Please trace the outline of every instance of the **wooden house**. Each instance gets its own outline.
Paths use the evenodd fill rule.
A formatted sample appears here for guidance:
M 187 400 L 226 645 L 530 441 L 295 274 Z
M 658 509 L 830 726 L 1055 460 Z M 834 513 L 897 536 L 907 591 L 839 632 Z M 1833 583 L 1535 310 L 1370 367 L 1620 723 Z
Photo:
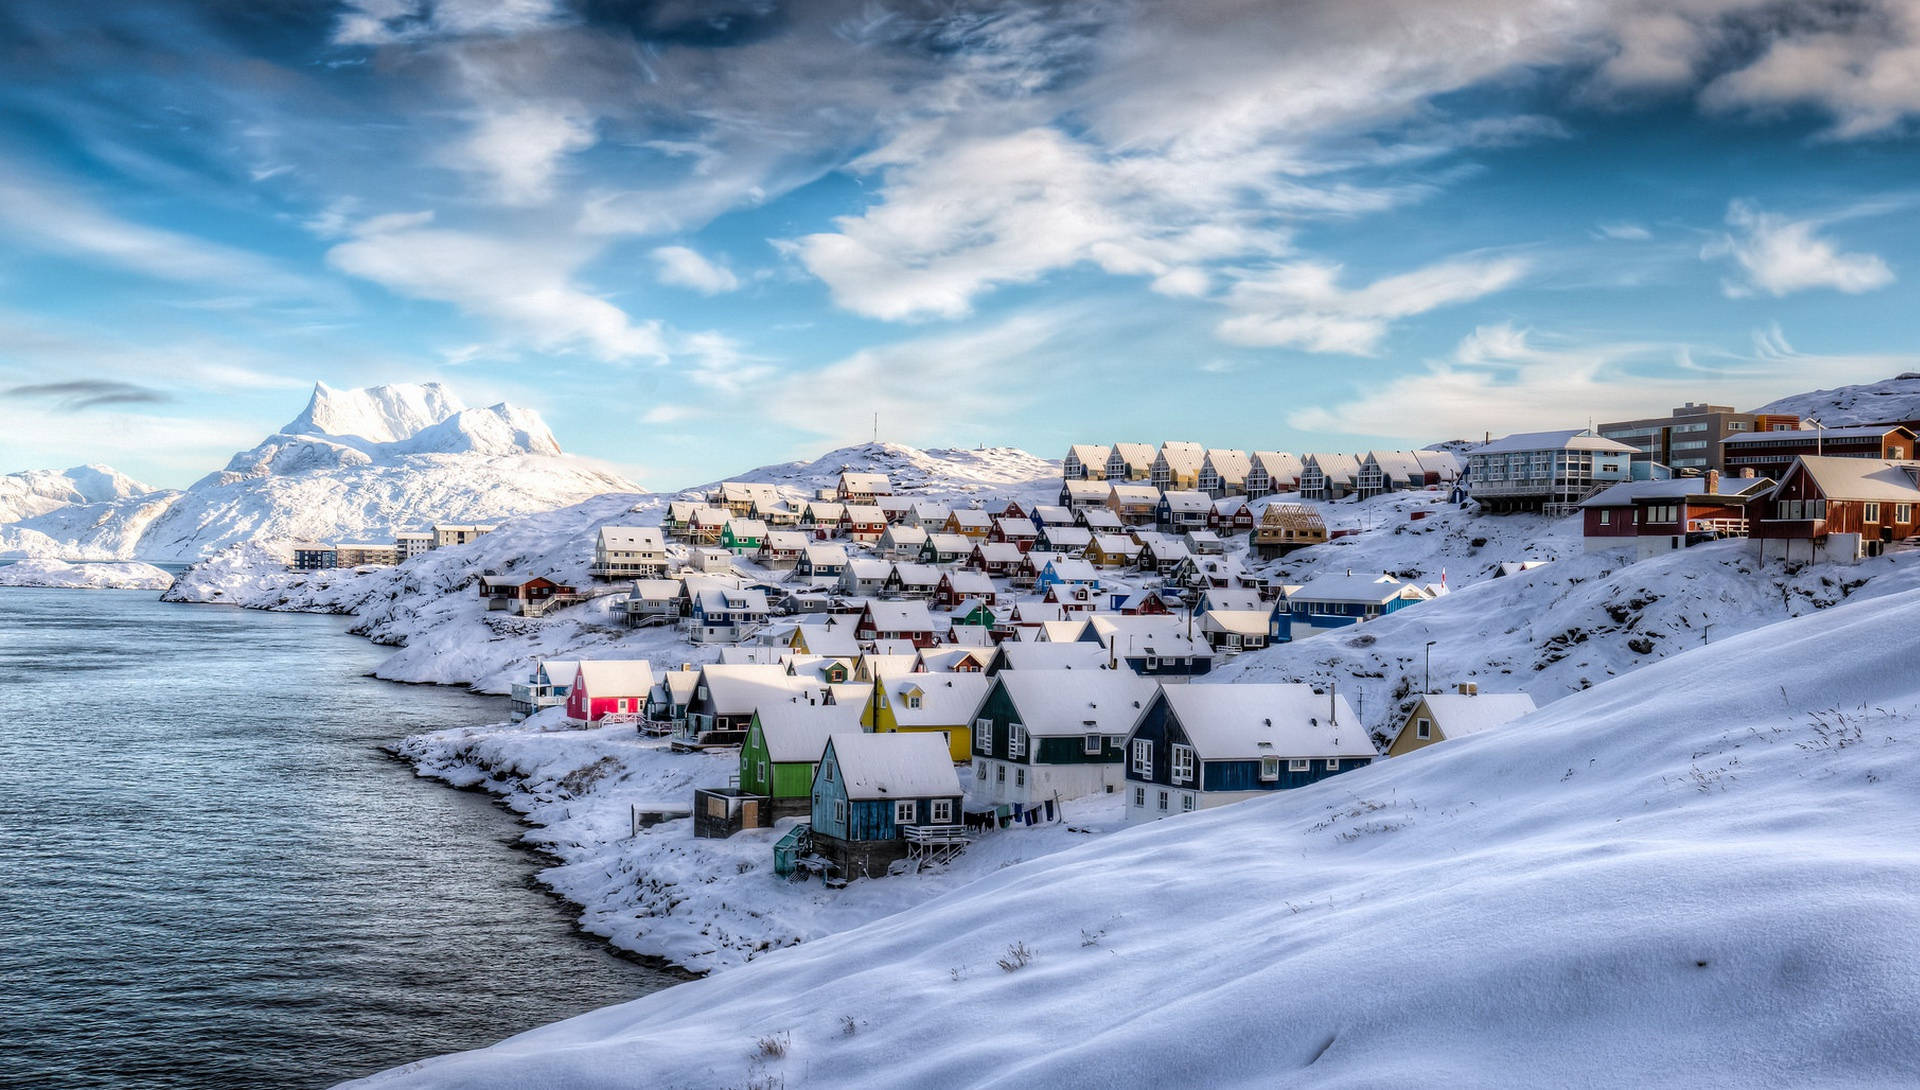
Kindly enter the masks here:
M 1089 642 L 1063 643 L 1009 641 L 997 643 L 983 673 L 991 677 L 1002 671 L 1016 669 L 1051 670 L 1061 669 L 1104 670 L 1109 665 L 1105 648 Z
M 809 580 L 818 581 L 822 580 L 837 581 L 845 571 L 848 560 L 845 548 L 838 545 L 815 544 L 806 546 L 796 562 L 795 575 Z
M 740 752 L 739 785 L 742 791 L 768 799 L 769 824 L 780 818 L 810 815 L 811 791 L 814 776 L 831 734 L 859 732 L 860 705 L 856 704 L 817 704 L 774 702 L 756 708 Z
M 1104 480 L 1069 480 L 1063 482 L 1058 506 L 1076 511 L 1107 504 L 1112 486 Z
M 1250 500 L 1277 493 L 1297 492 L 1302 468 L 1299 457 L 1291 453 L 1270 451 L 1256 451 L 1251 454 L 1245 493 Z
M 1878 555 L 1888 543 L 1907 540 L 1920 531 L 1915 519 L 1920 507 L 1920 462 L 1831 456 L 1798 458 L 1764 503 L 1758 522 L 1750 533 L 1762 558 L 1853 561 L 1863 556 Z
M 796 625 L 789 638 L 789 647 L 798 655 L 811 655 L 854 660 L 860 653 L 860 647 L 854 630 L 857 617 L 851 614 L 830 614 L 820 621 Z M 844 682 L 849 678 L 829 679 Z
M 1526 693 L 1479 693 L 1477 684 L 1460 684 L 1454 692 L 1423 695 L 1404 719 L 1386 751 L 1388 757 L 1401 756 L 1437 742 L 1481 732 L 1505 725 L 1537 710 L 1534 701 Z
M 1085 583 L 1097 589 L 1101 584 L 1099 571 L 1089 560 L 1077 558 L 1057 557 L 1046 562 L 1036 579 L 1035 589 L 1042 591 L 1053 585 L 1065 583 Z
M 924 549 L 928 536 L 926 530 L 903 522 L 889 525 L 877 544 L 879 553 L 891 559 L 917 559 Z
M 761 566 L 774 570 L 787 570 L 796 567 L 801 556 L 809 546 L 811 539 L 805 534 L 796 530 L 777 530 L 769 529 L 763 538 L 756 559 Z
M 1037 528 L 1053 526 L 1073 526 L 1078 524 L 1074 511 L 1069 507 L 1062 505 L 1034 505 L 1029 516 Z
M 1370 764 L 1377 755 L 1370 738 L 1343 696 L 1318 693 L 1305 684 L 1240 683 L 1231 685 L 1163 685 L 1152 695 L 1128 735 L 1124 769 L 1128 822 L 1146 821 L 1264 796 L 1269 792 L 1299 787 Z
M 1129 525 L 1111 509 L 1103 506 L 1079 511 L 1080 525 L 1095 534 L 1104 533 L 1125 533 Z M 1157 514 L 1157 498 L 1154 505 Z
M 767 623 L 771 615 L 765 592 L 753 589 L 736 589 L 714 586 L 703 588 L 692 596 L 692 606 L 688 614 L 687 631 L 689 641 L 696 644 L 735 643 L 754 634 Z
M 987 536 L 987 542 L 998 544 L 1014 544 L 1024 553 L 1034 547 L 1038 536 L 1038 530 L 1032 520 L 1024 517 L 1010 517 L 1004 515 L 994 520 Z
M 630 628 L 672 623 L 680 617 L 680 581 L 671 579 L 636 579 L 625 598 L 624 609 L 626 621 Z
M 1209 528 L 1213 500 L 1201 491 L 1169 491 L 1162 493 L 1155 522 L 1161 529 L 1182 534 L 1188 530 Z
M 930 501 L 919 501 L 912 504 L 908 514 L 902 521 L 906 525 L 911 526 L 927 533 L 943 532 L 952 509 L 948 505 Z
M 1334 453 L 1310 453 L 1303 457 L 1299 491 L 1304 499 L 1324 501 L 1340 500 L 1352 494 L 1357 486 L 1359 462 L 1355 455 Z
M 995 515 L 995 519 L 1031 519 L 1031 513 L 1027 506 L 1016 499 L 1010 499 Z
M 1225 544 L 1217 532 L 1210 530 L 1192 530 L 1183 535 L 1182 541 L 1191 555 L 1222 555 L 1225 550 Z
M 637 527 L 603 526 L 597 531 L 594 554 L 589 573 L 592 578 L 608 580 L 661 577 L 667 573 L 668 565 L 664 537 L 659 527 Z
M 936 627 L 923 601 L 895 602 L 871 601 L 865 605 L 856 624 L 855 630 L 857 638 L 864 642 L 899 640 L 911 642 L 915 648 L 923 648 L 936 643 Z
M 1106 599 L 1099 589 L 1084 583 L 1054 583 L 1045 588 L 1041 604 L 1057 606 L 1067 618 L 1082 617 L 1098 610 Z
M 911 498 L 900 496 L 882 496 L 876 498 L 873 505 L 881 509 L 888 526 L 897 525 L 905 521 L 915 505 Z
M 728 481 L 719 483 L 707 498 L 710 505 L 727 508 L 734 516 L 745 517 L 751 516 L 756 503 L 771 504 L 780 502 L 778 490 L 773 484 Z
M 677 669 L 658 673 L 656 683 L 650 692 L 644 709 L 645 721 L 644 729 L 657 733 L 679 732 L 685 726 L 688 705 L 692 702 L 698 683 L 700 670 L 684 665 Z
M 931 600 L 937 592 L 942 572 L 940 568 L 930 564 L 902 561 L 894 564 L 883 585 L 883 596 L 891 598 L 901 598 L 917 600 Z
M 1150 477 L 1158 453 L 1152 444 L 1136 443 L 1116 443 L 1110 448 L 1105 479 L 1110 482 L 1147 481 Z
M 1080 526 L 1050 524 L 1041 528 L 1034 547 L 1038 550 L 1072 556 L 1082 556 L 1092 539 L 1092 531 Z
M 1208 530 L 1221 535 L 1229 535 L 1249 532 L 1256 526 L 1256 517 L 1251 506 L 1243 496 L 1229 496 L 1213 502 L 1208 511 L 1206 526 Z
M 894 564 L 884 559 L 872 558 L 852 558 L 847 561 L 840 577 L 839 588 L 842 593 L 850 597 L 877 597 L 888 593 L 888 581 L 894 570 Z
M 1197 488 L 1202 465 L 1205 459 L 1205 449 L 1198 443 L 1179 441 L 1166 441 L 1161 445 L 1150 468 L 1148 481 L 1158 490 L 1193 490 Z
M 940 532 L 929 533 L 920 555 L 921 562 L 943 565 L 963 563 L 971 556 L 975 543 L 964 535 Z
M 949 854 L 967 842 L 961 816 L 962 789 L 945 745 L 935 734 L 832 734 L 823 753 L 810 792 L 809 850 L 827 860 L 838 878 L 883 877 L 891 865 L 918 853 Z
M 1108 486 L 1107 510 L 1124 526 L 1145 526 L 1154 524 L 1159 516 L 1161 501 L 1161 491 L 1152 485 L 1118 483 Z
M 872 505 L 878 497 L 894 495 L 894 490 L 888 477 L 885 473 L 855 472 L 848 470 L 841 473 L 837 481 L 835 499 L 844 504 Z
M 616 720 L 636 723 L 642 718 L 654 681 L 651 664 L 643 660 L 580 660 L 575 665 L 576 672 L 566 698 L 567 716 L 580 724 L 600 723 L 612 715 Z
M 570 585 L 560 584 L 546 577 L 537 576 L 529 578 L 482 576 L 479 580 L 479 596 L 486 603 L 488 611 L 500 611 L 527 616 L 539 616 L 551 605 L 578 599 L 577 589 Z
M 843 525 L 846 505 L 837 502 L 817 500 L 808 503 L 801 514 L 798 527 L 818 540 L 823 541 L 839 535 Z
M 1024 555 L 1008 577 L 1009 586 L 1016 590 L 1032 590 L 1037 583 L 1039 575 L 1047 563 L 1055 559 L 1063 559 L 1065 554 L 1036 549 Z
M 1191 554 L 1181 538 L 1165 534 L 1142 534 L 1140 538 L 1140 550 L 1136 563 L 1140 570 L 1156 573 L 1163 576 L 1169 575 L 1181 565 Z
M 1245 494 L 1247 477 L 1251 469 L 1251 459 L 1246 451 L 1231 449 L 1210 449 L 1205 452 L 1198 475 L 1196 489 L 1215 499 L 1225 496 Z
M 1284 503 L 1268 503 L 1251 535 L 1251 544 L 1255 555 L 1263 559 L 1272 559 L 1307 546 L 1325 543 L 1328 539 L 1328 531 L 1323 518 L 1317 510 L 1304 504 Z
M 1090 615 L 1081 642 L 1104 648 L 1110 668 L 1125 667 L 1141 677 L 1176 680 L 1205 676 L 1211 671 L 1217 655 L 1186 616 L 1120 615 L 1097 613 Z
M 1116 534 L 1099 534 L 1094 536 L 1085 553 L 1085 559 L 1096 567 L 1111 569 L 1130 567 L 1138 562 L 1141 552 L 1141 544 L 1132 537 Z
M 984 674 L 972 672 L 924 673 L 911 672 L 895 675 L 882 675 L 875 684 L 874 698 L 864 703 L 860 726 L 871 733 L 916 733 L 936 735 L 946 743 L 951 762 L 966 763 L 971 750 L 971 724 L 989 683 Z
M 756 709 L 776 703 L 837 703 L 841 690 L 857 701 L 861 686 L 836 687 L 789 674 L 786 666 L 778 664 L 713 664 L 701 666 L 697 682 L 685 710 L 686 734 L 690 740 L 702 746 L 737 745 L 744 740 Z
M 877 506 L 869 504 L 847 504 L 843 510 L 840 529 L 842 536 L 864 544 L 877 543 L 888 529 L 884 511 Z
M 1215 650 L 1229 655 L 1266 646 L 1271 638 L 1272 610 L 1262 603 L 1260 608 L 1227 610 L 1223 609 L 1210 609 L 1200 614 L 1199 621 L 1201 633 Z
M 1355 479 L 1355 490 L 1360 497 L 1365 498 L 1389 492 L 1422 489 L 1428 486 L 1427 469 L 1422 464 L 1417 451 L 1384 451 L 1368 451 L 1360 460 Z
M 565 705 L 577 672 L 577 660 L 546 660 L 538 665 L 530 673 L 527 681 L 513 684 L 510 689 L 510 721 L 517 722 L 548 708 Z
M 1709 471 L 1705 476 L 1615 483 L 1582 503 L 1583 537 L 1586 550 L 1631 549 L 1639 559 L 1721 537 L 1747 537 L 1753 520 L 1762 514 L 1775 482 L 1759 478 L 1723 478 L 1718 471 Z
M 950 511 L 947 521 L 943 527 L 945 533 L 951 535 L 962 535 L 975 542 L 986 541 L 992 529 L 992 518 L 985 511 L 962 508 Z
M 1851 457 L 1882 461 L 1905 461 L 1914 459 L 1919 448 L 1913 429 L 1895 424 L 1875 424 L 1863 426 L 1756 431 L 1727 435 L 1719 441 L 1727 475 L 1745 474 L 1781 480 L 1799 457 Z
M 1062 474 L 1064 480 L 1100 480 L 1105 478 L 1108 459 L 1112 451 L 1112 447 L 1102 444 L 1072 444 L 1062 461 Z
M 1020 562 L 1025 551 L 1014 543 L 996 543 L 983 541 L 975 545 L 966 565 L 972 570 L 996 576 L 1008 576 Z
M 757 553 L 760 549 L 768 531 L 765 523 L 755 519 L 733 518 L 724 523 L 719 545 L 738 557 Z
M 1158 684 L 1124 671 L 1089 669 L 1011 669 L 996 673 L 976 712 L 972 728 L 972 799 L 997 807 L 1010 807 L 1012 818 L 1028 821 L 1058 819 L 1061 801 L 1118 791 L 1125 781 L 1122 763 L 1126 738 Z
M 1274 608 L 1271 632 L 1272 642 L 1296 641 L 1319 633 L 1372 620 L 1426 599 L 1429 594 L 1418 586 L 1402 583 L 1391 575 L 1344 574 L 1319 577 L 1289 592 Z
M 936 673 L 959 673 L 982 674 L 987 661 L 991 656 L 991 648 L 983 646 L 940 645 L 917 652 L 912 672 L 917 674 Z
M 668 536 L 684 540 L 689 536 L 693 514 L 706 505 L 695 501 L 671 501 L 668 505 L 668 510 L 661 526 Z
M 952 571 L 940 574 L 933 600 L 938 607 L 951 610 L 967 600 L 976 600 L 987 605 L 993 604 L 999 595 L 992 578 L 984 572 Z

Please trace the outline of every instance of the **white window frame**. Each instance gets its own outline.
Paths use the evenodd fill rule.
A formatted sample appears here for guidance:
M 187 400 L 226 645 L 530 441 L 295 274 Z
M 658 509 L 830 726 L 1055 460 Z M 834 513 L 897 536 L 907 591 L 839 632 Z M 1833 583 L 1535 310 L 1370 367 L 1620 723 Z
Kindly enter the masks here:
M 953 799 L 933 799 L 930 804 L 930 824 L 953 824 Z
M 1089 733 L 1083 737 L 1083 754 L 1096 756 L 1102 753 L 1104 746 L 1104 739 L 1102 735 L 1095 733 Z
M 1260 758 L 1261 763 L 1259 777 L 1262 781 L 1269 782 L 1275 781 L 1279 778 L 1280 770 L 1280 758 L 1275 756 L 1264 756 Z
M 975 761 L 975 770 L 976 780 L 984 781 L 988 778 L 987 762 L 984 758 Z
M 999 784 L 1004 784 L 1005 780 L 1006 768 L 1004 764 L 996 764 L 995 769 L 995 782 Z
M 1151 741 L 1146 739 L 1136 739 L 1132 745 L 1132 770 L 1137 774 L 1150 777 L 1153 773 L 1153 754 Z
M 1340 758 L 1327 758 L 1325 761 L 1325 767 L 1327 771 L 1339 771 L 1340 767 Z
M 1161 789 L 1158 793 L 1157 801 L 1158 803 L 1158 810 L 1163 813 L 1169 811 L 1169 792 Z
M 1193 793 L 1187 792 L 1183 792 L 1181 797 L 1182 799 L 1182 812 L 1193 812 L 1196 808 L 1196 797 Z
M 1025 729 L 1018 724 L 1010 724 L 1008 754 L 1012 758 L 1019 759 L 1026 755 L 1028 748 L 1028 738 Z
M 1021 788 L 1026 787 L 1026 770 L 1023 766 L 1015 768 L 1015 786 Z
M 1907 503 L 1895 504 L 1895 522 L 1900 523 L 1906 523 L 1912 521 L 1912 505 Z
M 1432 725 L 1429 717 L 1418 717 L 1415 721 L 1417 739 L 1424 740 L 1431 738 L 1432 732 Z
M 1876 501 L 1868 501 L 1863 504 L 1862 513 L 1862 521 L 1876 523 L 1880 521 L 1880 503 Z
M 975 719 L 974 728 L 974 736 L 984 754 L 991 755 L 993 751 L 993 720 L 989 718 Z
M 918 809 L 915 800 L 899 800 L 894 803 L 894 821 L 896 825 L 916 823 Z
M 1311 758 L 1288 758 L 1288 772 L 1306 772 L 1311 771 Z
M 1172 747 L 1170 765 L 1172 783 L 1193 783 L 1195 772 L 1194 750 L 1189 746 L 1175 743 Z
M 830 783 L 835 782 L 834 769 L 836 765 L 829 763 L 824 766 L 823 774 L 826 781 Z

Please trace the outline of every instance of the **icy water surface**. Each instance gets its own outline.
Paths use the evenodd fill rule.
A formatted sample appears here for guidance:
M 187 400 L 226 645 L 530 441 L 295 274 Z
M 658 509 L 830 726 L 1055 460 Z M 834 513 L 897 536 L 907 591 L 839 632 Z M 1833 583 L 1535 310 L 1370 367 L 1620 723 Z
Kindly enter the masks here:
M 397 685 L 364 677 L 382 651 L 344 633 L 344 619 L 159 604 L 151 592 L 43 590 L 0 588 L 0 1086 L 313 1088 L 438 1053 L 480 1046 L 543 1023 L 640 995 L 672 982 L 574 932 L 562 906 L 530 884 L 539 859 L 513 846 L 520 827 L 488 798 L 424 781 L 376 747 L 401 734 L 498 718 L 504 702 L 440 688 Z

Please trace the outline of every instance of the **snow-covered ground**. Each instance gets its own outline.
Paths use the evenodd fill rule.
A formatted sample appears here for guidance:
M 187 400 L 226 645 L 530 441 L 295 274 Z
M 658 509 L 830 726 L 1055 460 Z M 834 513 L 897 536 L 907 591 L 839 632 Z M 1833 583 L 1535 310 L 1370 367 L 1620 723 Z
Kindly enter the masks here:
M 155 489 L 109 467 L 101 465 L 83 465 L 64 470 L 39 470 L 10 473 L 0 477 L 0 525 L 46 514 L 68 506 L 108 502 L 149 493 Z
M 172 584 L 173 576 L 165 570 L 145 563 L 127 562 L 70 563 L 46 559 L 28 559 L 0 566 L 0 586 L 82 589 L 113 589 L 164 590 Z
M 194 560 L 232 544 L 328 540 L 391 541 L 393 533 L 432 522 L 487 522 L 570 504 L 604 492 L 633 492 L 635 485 L 591 461 L 564 454 L 537 414 L 507 405 L 470 409 L 439 384 L 399 384 L 346 391 L 317 386 L 306 408 L 281 430 L 185 490 L 128 492 L 136 482 L 122 482 L 113 492 L 0 521 L 0 555 L 95 559 Z
M 1920 702 L 1918 591 L 1842 605 L 1689 650 L 1566 698 L 1515 724 L 1260 801 L 1168 819 L 988 874 L 935 900 L 677 988 L 512 1038 L 492 1048 L 409 1065 L 358 1084 L 370 1087 L 664 1087 L 1472 1085 L 1913 1086 L 1920 1078 L 1912 1027 L 1920 1009 L 1920 802 L 1912 769 Z
M 1789 413 L 1818 421 L 1829 428 L 1860 424 L 1895 422 L 1920 419 L 1920 373 L 1909 372 L 1878 382 L 1812 391 L 1779 399 L 1753 411 L 1764 413 Z
M 737 751 L 676 754 L 663 741 L 642 737 L 631 726 L 573 730 L 565 727 L 564 709 L 550 709 L 520 723 L 458 729 L 407 738 L 395 748 L 424 775 L 493 792 L 534 826 L 525 838 L 561 860 L 540 877 L 557 894 L 583 908 L 580 926 L 624 949 L 702 972 L 734 968 L 772 949 L 810 941 L 913 907 L 1009 865 L 1070 847 L 1122 823 L 1118 794 L 1067 803 L 1062 824 L 1022 827 L 986 834 L 955 861 L 909 878 L 854 882 L 844 890 L 828 890 L 816 881 L 796 883 L 772 875 L 772 845 L 794 821 L 769 830 L 749 830 L 723 840 L 693 838 L 690 819 L 682 818 L 632 832 L 632 808 L 687 808 L 695 786 L 725 786 L 738 770 Z

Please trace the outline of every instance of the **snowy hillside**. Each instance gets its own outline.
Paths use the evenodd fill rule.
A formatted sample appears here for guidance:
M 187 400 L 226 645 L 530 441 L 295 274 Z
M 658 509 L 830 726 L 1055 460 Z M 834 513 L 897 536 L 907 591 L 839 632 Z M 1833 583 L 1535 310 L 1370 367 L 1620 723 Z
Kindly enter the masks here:
M 471 410 L 439 384 L 386 386 L 342 391 L 318 385 L 305 409 L 286 427 L 187 489 L 57 508 L 0 528 L 0 554 L 90 559 L 192 560 L 235 543 L 351 539 L 390 540 L 394 532 L 432 522 L 488 522 L 574 503 L 600 493 L 634 491 L 634 485 L 588 461 L 564 454 L 537 413 L 504 404 Z
M 0 477 L 0 525 L 41 515 L 69 506 L 109 502 L 153 492 L 152 488 L 107 466 L 85 465 L 63 470 L 40 470 L 11 473 Z
M 1788 1085 L 1911 1086 L 1920 1078 L 1910 1027 L 1920 1012 L 1920 811 L 1911 769 L 1920 707 L 1919 640 L 1909 623 L 1920 591 L 1846 605 L 1700 648 L 1573 696 L 1516 723 L 1275 797 L 1162 821 L 995 873 L 924 906 L 632 1002 L 518 1036 L 491 1048 L 409 1065 L 358 1084 L 373 1087 L 630 1086 L 637 1071 L 653 1086 L 929 1086 Z
M 726 479 L 791 486 L 810 496 L 815 490 L 833 487 L 841 470 L 887 473 L 900 494 L 964 503 L 974 497 L 1018 498 L 1025 502 L 1055 503 L 1060 490 L 1060 464 L 1015 448 L 1001 447 L 970 449 L 919 449 L 893 443 L 871 443 L 835 450 L 811 462 L 796 462 L 767 466 Z
M 1788 413 L 1816 420 L 1829 427 L 1920 419 L 1920 374 L 1911 372 L 1878 382 L 1820 390 L 1785 397 L 1753 411 L 1764 413 Z
M 139 562 L 110 562 L 73 564 L 51 559 L 29 559 L 0 565 L 0 587 L 41 587 L 75 589 L 162 590 L 171 585 L 172 575 L 159 568 Z

